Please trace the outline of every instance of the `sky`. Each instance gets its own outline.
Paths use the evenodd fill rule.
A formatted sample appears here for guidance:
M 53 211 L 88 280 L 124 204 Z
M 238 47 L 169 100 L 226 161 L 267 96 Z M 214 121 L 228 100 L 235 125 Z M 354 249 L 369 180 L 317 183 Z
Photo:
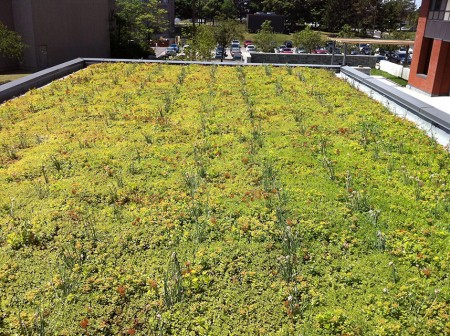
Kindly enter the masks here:
M 422 2 L 422 0 L 415 0 L 416 6 L 417 8 L 420 7 L 420 6 Z

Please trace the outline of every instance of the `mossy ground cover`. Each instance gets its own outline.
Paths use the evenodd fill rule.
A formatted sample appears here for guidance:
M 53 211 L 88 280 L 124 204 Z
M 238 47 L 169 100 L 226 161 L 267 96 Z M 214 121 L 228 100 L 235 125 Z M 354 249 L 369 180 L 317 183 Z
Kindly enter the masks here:
M 327 71 L 295 68 L 102 64 L 93 66 L 0 106 L 0 334 L 218 335 L 293 334 L 393 335 L 398 334 L 439 335 L 449 334 L 450 200 L 449 153 L 409 123 L 401 120 Z

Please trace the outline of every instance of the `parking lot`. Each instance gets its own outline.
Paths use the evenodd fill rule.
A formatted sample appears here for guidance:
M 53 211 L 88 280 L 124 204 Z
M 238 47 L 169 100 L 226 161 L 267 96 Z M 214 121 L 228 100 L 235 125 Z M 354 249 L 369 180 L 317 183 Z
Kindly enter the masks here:
M 313 54 L 328 54 L 332 53 L 332 48 L 334 47 L 334 55 L 341 55 L 346 51 L 348 56 L 363 55 L 367 56 L 374 55 L 378 57 L 378 61 L 385 60 L 395 63 L 408 66 L 411 62 L 412 56 L 412 44 L 410 40 L 407 47 L 400 45 L 398 50 L 388 52 L 378 48 L 372 50 L 372 45 L 366 42 L 370 40 L 352 39 L 335 39 L 335 41 L 328 41 L 326 46 L 313 50 Z M 224 61 L 229 62 L 244 62 L 243 56 L 247 53 L 246 48 L 239 41 L 235 41 L 239 46 L 231 44 L 225 51 Z M 184 54 L 182 48 L 178 53 L 174 52 L 173 48 L 161 47 L 155 47 L 156 59 L 183 59 Z M 287 44 L 282 46 L 274 47 L 273 53 L 290 54 L 304 54 L 308 52 L 303 48 L 296 48 Z M 211 56 L 210 61 L 217 62 L 221 62 L 222 52 L 220 46 L 211 50 Z M 387 44 L 398 44 L 405 43 L 405 41 L 388 40 L 383 42 Z M 339 48 L 333 46 L 339 41 Z M 236 52 L 239 54 L 234 57 L 232 51 Z M 348 48 L 344 46 L 348 43 Z M 277 62 L 274 58 L 272 62 Z
M 166 56 L 167 47 L 154 47 L 156 58 L 159 59 L 164 58 L 165 54 Z M 224 57 L 224 61 L 231 62 L 243 62 L 243 60 L 239 60 L 233 59 L 230 48 L 225 49 L 226 53 L 226 57 Z M 216 62 L 221 62 L 220 58 L 216 58 L 216 54 L 215 49 L 211 51 L 211 61 Z M 241 44 L 240 49 L 242 55 L 246 52 L 245 48 Z

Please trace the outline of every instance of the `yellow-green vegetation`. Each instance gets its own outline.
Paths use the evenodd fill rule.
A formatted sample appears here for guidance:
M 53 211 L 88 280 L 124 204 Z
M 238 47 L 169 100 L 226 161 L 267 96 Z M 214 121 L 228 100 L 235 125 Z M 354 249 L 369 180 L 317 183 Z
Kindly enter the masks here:
M 329 72 L 301 68 L 189 66 L 120 64 L 102 64 L 93 66 L 0 106 L 0 334 L 77 335 L 257 335 L 394 335 L 399 334 L 444 335 L 449 333 L 450 200 L 449 153 L 411 124 L 400 119 Z

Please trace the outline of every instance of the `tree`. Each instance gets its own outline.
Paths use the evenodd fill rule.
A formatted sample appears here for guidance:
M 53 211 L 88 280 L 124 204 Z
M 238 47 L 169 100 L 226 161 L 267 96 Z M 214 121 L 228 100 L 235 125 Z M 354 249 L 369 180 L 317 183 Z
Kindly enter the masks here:
M 0 56 L 8 58 L 16 59 L 20 59 L 23 57 L 23 53 L 26 46 L 22 41 L 22 37 L 15 32 L 8 29 L 7 26 L 0 22 Z
M 145 1 L 139 0 L 116 0 L 117 10 L 115 16 L 115 28 L 112 33 L 112 48 L 113 54 L 118 54 L 121 56 L 121 52 L 129 52 L 130 47 L 140 49 L 140 52 L 144 54 L 149 52 L 149 43 L 155 33 L 161 33 L 168 27 L 167 16 L 167 11 L 159 7 L 159 0 L 149 0 Z M 142 57 L 146 55 L 134 55 L 137 57 Z
M 238 12 L 238 16 L 241 22 L 242 22 L 242 18 L 246 16 L 246 15 L 250 13 L 250 7 L 251 1 L 249 0 L 234 0 L 234 2 Z
M 349 24 L 353 26 L 356 19 L 353 6 L 353 2 L 349 1 L 343 1 L 327 0 L 324 9 L 323 17 L 321 23 L 330 31 L 336 32 L 342 29 L 345 24 Z
M 189 0 L 175 0 L 175 16 L 182 19 L 186 19 L 191 18 L 191 1 Z
M 359 28 L 359 31 L 363 33 L 364 36 L 368 29 L 374 31 L 382 26 L 381 22 L 382 20 L 382 12 L 383 0 L 358 0 L 353 2 L 353 8 L 355 16 L 354 24 L 354 28 Z
M 243 39 L 244 35 L 244 30 L 243 26 L 234 20 L 222 20 L 213 28 L 215 40 L 218 45 L 222 46 L 224 51 L 228 43 L 229 43 L 234 39 Z M 224 53 L 222 53 L 221 61 L 223 61 Z
M 295 45 L 304 47 L 307 50 L 311 53 L 318 45 L 322 44 L 323 40 L 322 37 L 319 32 L 314 31 L 308 26 L 302 31 L 298 32 L 294 34 L 294 41 Z
M 352 29 L 350 25 L 346 24 L 345 24 L 339 32 L 339 37 L 344 38 L 354 38 L 355 36 L 355 34 Z
M 210 26 L 202 25 L 197 27 L 195 35 L 189 41 L 189 49 L 186 55 L 187 59 L 193 61 L 209 61 L 211 58 L 211 51 L 214 47 L 216 43 L 214 32 Z
M 255 42 L 259 49 L 260 49 L 264 52 L 269 52 L 273 51 L 273 41 L 275 40 L 274 36 L 273 29 L 271 26 L 271 22 L 267 20 L 266 19 L 261 26 L 261 28 L 258 32 L 255 37 Z
M 237 17 L 238 13 L 238 11 L 233 0 L 224 0 L 222 6 L 221 5 L 221 9 L 223 16 L 227 19 L 232 19 Z
M 268 12 L 274 12 L 277 14 L 285 16 L 286 24 L 286 29 L 295 29 L 296 24 L 300 22 L 304 22 L 307 17 L 306 13 L 306 9 L 307 9 L 305 0 L 292 0 L 288 1 L 282 0 L 263 0 L 262 4 L 263 6 L 263 11 Z
M 325 8 L 325 4 L 326 0 L 306 0 L 305 19 L 306 22 L 312 22 L 315 28 L 318 24 L 322 24 Z
M 221 13 L 223 4 L 221 0 L 207 0 L 205 4 L 202 6 L 201 11 L 205 19 L 207 19 L 213 22 L 213 25 L 216 17 Z
M 414 13 L 415 9 L 415 2 L 412 0 L 388 0 L 384 2 L 382 10 L 383 24 L 384 30 L 395 30 L 400 27 L 403 21 L 406 21 L 409 16 Z

